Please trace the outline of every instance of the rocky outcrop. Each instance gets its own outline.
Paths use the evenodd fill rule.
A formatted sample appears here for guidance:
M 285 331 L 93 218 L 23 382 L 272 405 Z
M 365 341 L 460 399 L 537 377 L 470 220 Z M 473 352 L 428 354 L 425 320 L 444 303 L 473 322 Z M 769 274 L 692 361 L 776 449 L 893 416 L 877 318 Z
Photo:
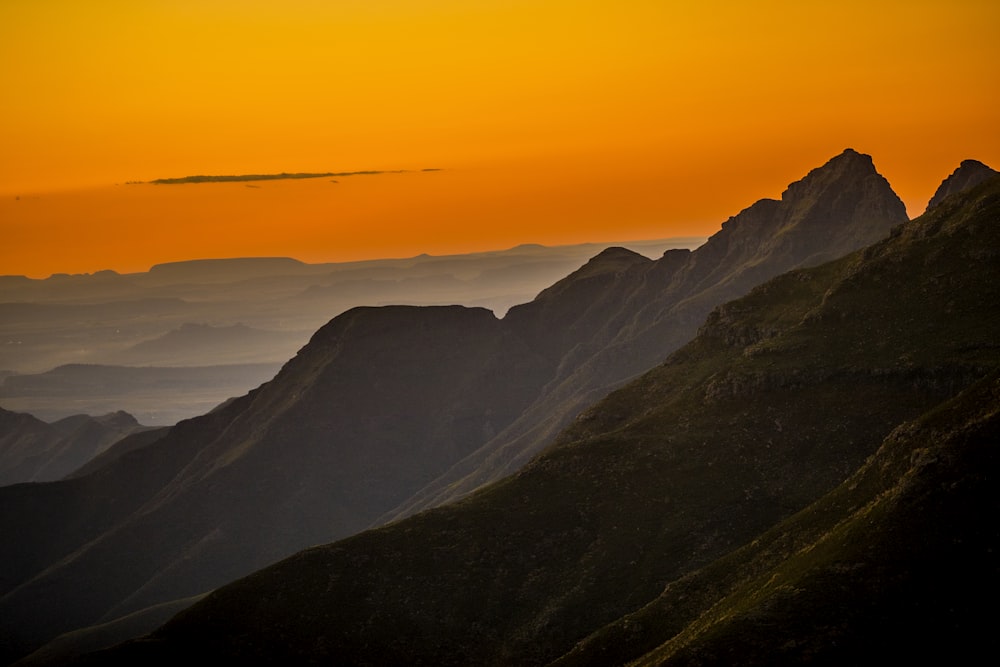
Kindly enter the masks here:
M 944 199 L 950 195 L 965 191 L 988 179 L 998 175 L 997 171 L 976 160 L 968 159 L 962 161 L 959 167 L 941 183 L 928 203 L 927 208 L 929 210 L 937 205 Z

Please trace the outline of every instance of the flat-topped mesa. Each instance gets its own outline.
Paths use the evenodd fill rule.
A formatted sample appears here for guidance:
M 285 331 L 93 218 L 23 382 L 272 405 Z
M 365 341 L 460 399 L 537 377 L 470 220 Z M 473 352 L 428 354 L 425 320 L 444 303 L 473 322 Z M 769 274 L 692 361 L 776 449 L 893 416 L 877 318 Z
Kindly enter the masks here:
M 959 167 L 941 183 L 928 203 L 927 208 L 929 210 L 937 205 L 944 199 L 953 194 L 967 190 L 1000 173 L 979 161 L 971 159 L 967 159 L 962 161 Z

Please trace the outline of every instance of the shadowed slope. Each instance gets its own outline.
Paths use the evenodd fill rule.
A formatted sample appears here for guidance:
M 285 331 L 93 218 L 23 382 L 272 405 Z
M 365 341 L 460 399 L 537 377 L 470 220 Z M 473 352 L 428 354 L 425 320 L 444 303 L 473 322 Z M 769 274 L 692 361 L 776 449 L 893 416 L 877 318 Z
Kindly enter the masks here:
M 745 291 L 766 276 L 887 234 L 890 225 L 904 219 L 902 205 L 867 157 L 848 150 L 791 187 L 780 202 L 762 202 L 726 223 L 723 230 L 696 252 L 669 252 L 656 263 L 624 249 L 610 249 L 500 321 L 484 310 L 456 308 L 404 308 L 356 309 L 334 319 L 269 383 L 218 413 L 184 423 L 186 427 L 149 447 L 185 453 L 173 477 L 130 512 L 60 555 L 61 562 L 40 560 L 30 578 L 0 600 L 0 611 L 18 625 L 11 635 L 24 650 L 54 633 L 107 620 L 143 607 L 205 591 L 311 544 L 331 541 L 387 520 L 393 507 L 413 508 L 451 499 L 522 465 L 581 409 L 630 376 L 653 365 L 690 337 L 709 309 L 730 290 Z M 66 514 L 49 514 L 54 525 L 76 522 L 71 503 Z M 20 548 L 27 553 L 49 553 L 31 543 Z M 411 501 L 422 487 L 431 490 Z M 450 477 L 441 477 L 460 460 Z
M 787 188 L 780 201 L 763 199 L 722 224 L 722 229 L 697 250 L 668 250 L 658 262 L 626 261 L 621 253 L 599 256 L 602 266 L 614 265 L 614 274 L 596 288 L 586 270 L 579 271 L 539 295 L 533 302 L 512 308 L 503 322 L 537 346 L 554 345 L 562 354 L 558 369 L 541 396 L 513 425 L 386 518 L 396 518 L 461 497 L 481 485 L 512 473 L 543 448 L 576 414 L 628 378 L 645 371 L 692 338 L 708 313 L 718 304 L 741 295 L 766 280 L 791 269 L 829 261 L 884 238 L 892 226 L 906 221 L 905 207 L 882 176 L 877 173 L 870 157 L 848 149 Z
M 76 550 L 40 550 L 38 537 L 9 548 L 38 570 L 51 564 L 0 600 L 11 644 L 26 647 L 54 633 L 106 620 L 162 601 L 199 593 L 306 546 L 356 532 L 443 471 L 444 467 L 510 421 L 531 397 L 531 377 L 543 364 L 504 333 L 491 312 L 482 309 L 397 307 L 349 311 L 316 333 L 308 346 L 283 368 L 276 379 L 215 413 L 181 423 L 161 439 L 90 475 L 40 492 L 24 489 L 25 516 L 37 518 L 45 497 L 66 495 L 66 503 L 51 514 L 70 526 L 78 521 L 72 499 L 99 474 L 115 481 L 122 466 L 152 457 L 170 456 L 172 473 L 159 480 L 151 496 L 129 504 L 128 512 L 102 522 L 102 532 L 79 533 Z
M 133 433 L 144 429 L 133 416 L 121 411 L 96 417 L 82 414 L 65 418 L 50 424 L 37 419 L 29 414 L 13 412 L 0 408 L 0 486 L 22 482 L 57 480 L 72 472 L 119 440 Z
M 1000 510 L 1000 499 L 989 480 L 996 475 L 999 463 L 993 441 L 999 429 L 1000 379 L 995 372 L 952 401 L 894 430 L 871 459 L 832 493 L 727 556 L 671 584 L 653 602 L 592 634 L 552 665 L 661 664 L 861 664 L 938 659 L 949 662 L 975 663 L 992 634 L 991 614 L 984 612 L 995 597 L 1000 535 L 993 519 Z
M 897 426 L 922 415 L 1000 367 L 995 331 L 1000 324 L 1000 287 L 994 279 L 1000 260 L 1000 182 L 994 181 L 898 229 L 893 237 L 860 253 L 814 269 L 790 272 L 714 312 L 695 340 L 658 367 L 590 408 L 551 448 L 516 475 L 457 503 L 327 546 L 310 549 L 215 592 L 147 639 L 102 657 L 103 661 L 200 658 L 263 662 L 341 661 L 352 664 L 542 664 L 560 657 L 590 633 L 656 600 L 665 586 L 712 564 L 831 492 L 863 465 Z M 916 545 L 923 508 L 934 509 L 936 475 L 914 479 L 908 471 L 929 471 L 935 455 L 894 455 L 860 475 L 879 474 L 896 497 L 873 509 L 874 524 L 856 520 L 859 508 L 847 503 L 843 532 L 832 535 L 845 555 L 869 553 L 867 529 L 905 530 Z M 995 429 L 995 399 L 980 413 L 977 398 L 957 402 L 960 415 L 947 418 L 940 437 L 927 430 L 927 444 L 949 446 L 951 423 L 972 445 L 954 471 L 974 471 Z M 908 554 L 903 540 L 889 553 L 885 573 L 903 573 L 878 593 L 892 604 L 907 605 L 908 578 L 926 583 L 934 568 Z M 944 516 L 929 516 L 932 526 L 948 525 L 948 510 L 965 507 L 987 488 L 984 476 L 971 478 L 971 491 L 945 489 Z M 808 597 L 840 555 L 818 554 L 818 569 L 805 574 L 803 601 Z M 978 536 L 971 549 L 995 539 L 995 530 L 964 516 L 957 533 Z M 860 611 L 862 622 L 843 631 L 859 647 L 882 612 Z M 995 560 L 969 561 L 983 576 L 995 575 Z M 731 590 L 731 584 L 709 582 L 708 600 Z M 780 576 L 798 577 L 792 560 Z M 948 547 L 947 533 L 930 550 Z

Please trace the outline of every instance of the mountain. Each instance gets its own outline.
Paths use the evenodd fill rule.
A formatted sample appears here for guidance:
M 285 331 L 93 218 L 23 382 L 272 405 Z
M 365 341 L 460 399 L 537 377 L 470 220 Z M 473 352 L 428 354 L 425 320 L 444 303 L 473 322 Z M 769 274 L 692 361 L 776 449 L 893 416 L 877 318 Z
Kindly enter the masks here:
M 71 473 L 116 442 L 128 435 L 145 429 L 133 416 L 122 411 L 95 417 L 82 414 L 70 416 L 50 424 L 42 421 L 29 414 L 13 412 L 0 408 L 0 486 L 21 482 L 57 480 Z
M 557 369 L 534 404 L 512 425 L 405 504 L 384 515 L 383 520 L 398 519 L 425 508 L 456 500 L 482 485 L 512 473 L 542 449 L 580 411 L 629 378 L 652 367 L 691 338 L 710 311 L 719 304 L 744 294 L 759 283 L 793 268 L 815 265 L 841 256 L 885 237 L 893 226 L 907 221 L 904 206 L 867 156 L 848 149 L 787 188 L 780 200 L 763 199 L 731 218 L 697 250 L 669 250 L 655 263 L 621 250 L 609 250 L 594 258 L 588 265 L 542 293 L 530 303 L 512 308 L 504 322 L 539 349 L 547 350 Z
M 182 391 L 107 392 L 98 397 L 90 393 L 44 392 L 2 396 L 6 408 L 53 420 L 81 411 L 94 413 L 127 408 L 145 423 L 170 424 L 197 415 L 270 379 L 281 365 L 309 340 L 310 335 L 334 316 L 358 305 L 464 305 L 491 309 L 500 317 L 513 305 L 532 299 L 537 293 L 576 268 L 605 246 L 594 244 L 549 247 L 524 245 L 499 251 L 319 264 L 308 264 L 288 258 L 241 258 L 187 261 L 156 265 L 148 272 L 121 274 L 109 271 L 77 275 L 56 275 L 41 281 L 18 276 L 0 276 L 0 380 L 7 375 L 37 375 L 64 366 L 87 367 L 99 375 L 98 366 L 159 366 L 186 367 L 190 389 Z M 629 248 L 655 257 L 668 248 L 696 247 L 704 238 L 677 238 L 627 242 Z M 245 373 L 244 364 L 270 364 L 267 374 Z
M 22 538 L 0 547 L 9 577 L 2 614 L 39 638 L 121 616 L 157 603 L 202 592 L 306 546 L 364 529 L 379 515 L 434 478 L 495 429 L 503 428 L 530 400 L 539 362 L 526 346 L 508 336 L 492 313 L 483 309 L 398 307 L 352 310 L 332 321 L 269 383 L 206 416 L 178 424 L 159 441 L 123 455 L 90 475 L 34 489 L 0 490 L 0 508 L 10 509 L 3 527 Z M 49 522 L 42 532 L 24 522 L 40 522 L 44 512 Z M 59 525 L 59 543 L 50 544 L 53 525 Z M 91 497 L 100 478 L 100 492 Z
M 116 360 L 122 364 L 170 366 L 190 366 L 192 360 L 204 366 L 227 364 L 247 364 L 275 357 L 286 359 L 291 357 L 303 343 L 298 332 L 257 330 L 242 324 L 227 326 L 213 326 L 201 323 L 185 323 L 179 327 L 154 338 L 137 343 L 116 354 Z
M 314 547 L 217 590 L 148 637 L 91 658 L 87 664 L 174 663 L 193 659 L 258 664 L 624 664 L 850 664 L 922 658 L 963 662 L 992 648 L 993 602 L 997 589 L 1000 496 L 994 483 L 1000 464 L 994 443 L 1000 428 L 1000 356 L 994 335 L 1000 323 L 1000 286 L 994 278 L 1000 261 L 1000 180 L 994 179 L 963 196 L 951 198 L 872 247 L 819 267 L 792 271 L 713 311 L 696 338 L 660 365 L 598 402 L 517 474 L 458 502 L 328 545 Z
M 401 513 L 457 497 L 522 465 L 584 407 L 635 374 L 655 365 L 690 338 L 713 306 L 788 268 L 818 262 L 882 237 L 905 219 L 902 204 L 866 156 L 848 150 L 790 186 L 779 201 L 763 200 L 731 219 L 697 251 L 672 250 L 656 262 L 624 249 L 609 249 L 501 320 L 484 309 L 453 307 L 355 308 L 333 319 L 268 383 L 202 417 L 182 422 L 156 442 L 134 449 L 85 476 L 0 497 L 18 509 L 2 527 L 23 538 L 0 548 L 0 560 L 13 562 L 0 593 L 0 616 L 9 620 L 7 655 L 18 655 L 67 630 L 110 621 L 152 605 L 199 594 L 310 545 L 346 537 Z M 61 537 L 54 543 L 30 524 L 43 510 L 46 522 Z M 88 496 L 100 478 L 100 495 Z
M 983 182 L 996 176 L 998 172 L 976 160 L 968 159 L 962 161 L 959 167 L 941 183 L 928 203 L 928 210 L 936 206 L 948 196 L 965 191 Z
M 138 415 L 147 424 L 166 425 L 207 412 L 222 402 L 272 378 L 280 367 L 281 363 L 254 363 L 211 366 L 148 366 L 138 367 L 95 364 L 67 364 L 39 374 L 10 375 L 0 382 L 0 400 L 9 408 L 34 414 L 44 419 L 60 419 L 75 411 L 95 413 L 122 408 Z

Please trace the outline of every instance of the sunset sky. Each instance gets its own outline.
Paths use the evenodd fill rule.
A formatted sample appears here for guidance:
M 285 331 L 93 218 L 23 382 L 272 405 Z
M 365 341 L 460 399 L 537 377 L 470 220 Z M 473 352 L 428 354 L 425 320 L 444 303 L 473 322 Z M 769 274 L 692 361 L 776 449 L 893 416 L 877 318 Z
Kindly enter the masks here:
M 779 197 L 784 186 L 848 147 L 870 154 L 914 216 L 920 213 L 937 184 L 968 157 L 1000 169 L 1000 2 L 980 1 L 749 2 L 442 0 L 77 0 L 1 0 L 0 5 L 0 274 L 144 270 L 158 262 L 204 257 L 279 255 L 322 261 L 494 249 L 528 241 L 548 244 L 704 235 L 759 197 Z M 249 184 L 125 185 L 129 182 L 193 174 L 409 170 L 405 173 Z

